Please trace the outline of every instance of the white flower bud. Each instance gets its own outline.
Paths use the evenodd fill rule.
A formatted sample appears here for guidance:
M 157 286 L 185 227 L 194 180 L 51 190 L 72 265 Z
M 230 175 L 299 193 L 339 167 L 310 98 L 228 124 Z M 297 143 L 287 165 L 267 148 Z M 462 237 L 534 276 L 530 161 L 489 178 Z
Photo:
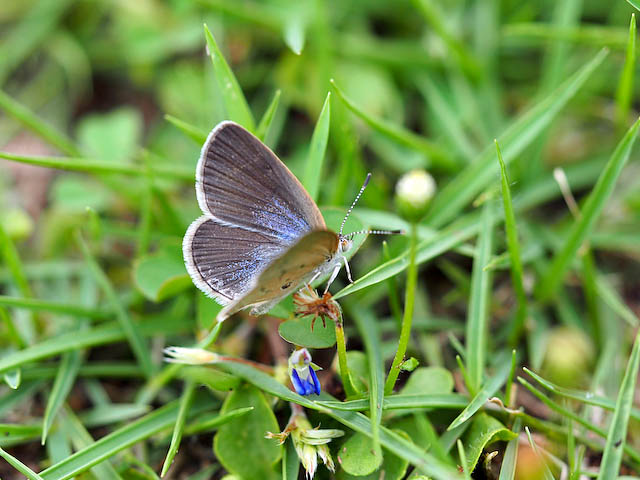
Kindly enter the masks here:
M 396 199 L 402 214 L 409 219 L 413 221 L 418 221 L 425 213 L 436 191 L 436 184 L 432 176 L 424 170 L 420 169 L 416 169 L 405 174 L 401 177 L 396 186 Z

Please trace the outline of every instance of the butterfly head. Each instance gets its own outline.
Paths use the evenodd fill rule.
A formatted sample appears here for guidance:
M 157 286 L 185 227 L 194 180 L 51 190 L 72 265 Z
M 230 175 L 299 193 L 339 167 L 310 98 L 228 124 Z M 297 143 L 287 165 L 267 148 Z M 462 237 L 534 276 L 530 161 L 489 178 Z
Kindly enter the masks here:
M 338 253 L 344 254 L 347 252 L 351 249 L 353 245 L 353 241 L 350 235 L 340 235 L 339 237 L 338 248 Z

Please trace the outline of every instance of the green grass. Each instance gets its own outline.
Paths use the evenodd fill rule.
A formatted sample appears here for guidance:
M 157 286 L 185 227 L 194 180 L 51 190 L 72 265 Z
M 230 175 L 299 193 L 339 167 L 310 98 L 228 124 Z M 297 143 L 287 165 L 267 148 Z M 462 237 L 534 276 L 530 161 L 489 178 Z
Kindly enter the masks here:
M 373 478 L 409 479 L 415 473 L 437 480 L 496 478 L 559 478 L 562 469 L 574 480 L 586 471 L 599 479 L 640 477 L 640 410 L 636 380 L 640 362 L 639 321 L 640 195 L 636 138 L 639 127 L 635 1 L 613 2 L 604 9 L 593 2 L 454 2 L 415 0 L 392 2 L 271 2 L 212 0 L 138 5 L 36 0 L 0 8 L 0 111 L 0 425 L 0 477 L 36 479 L 205 479 L 229 474 L 294 479 L 306 475 L 294 444 L 332 428 L 344 432 L 326 444 L 337 471 L 332 476 L 319 456 L 316 478 L 348 478 L 352 468 Z M 181 243 L 186 227 L 200 214 L 193 189 L 198 154 L 211 129 L 223 119 L 240 123 L 276 151 L 326 214 L 327 223 L 339 222 L 369 171 L 373 176 L 345 229 L 405 229 L 406 235 L 368 238 L 350 260 L 354 284 L 341 274 L 330 289 L 343 311 L 334 347 L 311 350 L 324 389 L 320 397 L 298 395 L 289 385 L 286 360 L 295 347 L 277 334 L 281 320 L 297 322 L 289 299 L 258 320 L 243 312 L 220 324 L 213 322 L 220 307 L 193 287 L 183 266 Z M 417 167 L 430 171 L 438 186 L 423 219 L 404 218 L 394 188 L 401 175 Z M 222 355 L 213 364 L 193 366 L 163 363 L 162 348 L 173 345 L 208 349 Z M 291 413 L 305 414 L 315 432 L 294 431 L 282 446 L 264 435 L 285 431 Z M 299 347 L 312 345 L 318 332 L 295 329 Z M 564 171 L 570 193 L 560 191 L 553 169 Z M 368 442 L 357 455 L 347 450 L 359 442 Z M 578 207 L 564 204 L 570 194 Z

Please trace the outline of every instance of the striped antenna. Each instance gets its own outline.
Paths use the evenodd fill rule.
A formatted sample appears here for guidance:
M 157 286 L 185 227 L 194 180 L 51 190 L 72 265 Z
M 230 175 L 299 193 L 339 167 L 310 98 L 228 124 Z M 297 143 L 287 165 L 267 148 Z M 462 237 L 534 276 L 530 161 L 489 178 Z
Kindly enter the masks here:
M 389 235 L 400 235 L 405 234 L 405 230 L 363 230 L 359 231 L 353 232 L 344 237 L 350 240 L 356 235 L 361 234 Z
M 368 184 L 371 177 L 371 173 L 368 173 L 366 178 L 360 190 L 355 199 L 348 210 L 343 220 L 339 231 L 339 235 L 342 236 L 343 229 L 346 222 L 353 209 L 366 188 Z

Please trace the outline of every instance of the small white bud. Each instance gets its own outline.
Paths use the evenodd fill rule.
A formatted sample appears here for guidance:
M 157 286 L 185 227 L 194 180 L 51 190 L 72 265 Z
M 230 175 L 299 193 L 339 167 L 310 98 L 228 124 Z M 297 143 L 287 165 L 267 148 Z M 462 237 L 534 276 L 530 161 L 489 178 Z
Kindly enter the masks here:
M 396 186 L 396 199 L 402 214 L 411 220 L 417 221 L 424 215 L 431 200 L 435 194 L 436 190 L 436 184 L 432 176 L 424 170 L 420 169 L 416 169 L 405 174 L 401 177 Z

